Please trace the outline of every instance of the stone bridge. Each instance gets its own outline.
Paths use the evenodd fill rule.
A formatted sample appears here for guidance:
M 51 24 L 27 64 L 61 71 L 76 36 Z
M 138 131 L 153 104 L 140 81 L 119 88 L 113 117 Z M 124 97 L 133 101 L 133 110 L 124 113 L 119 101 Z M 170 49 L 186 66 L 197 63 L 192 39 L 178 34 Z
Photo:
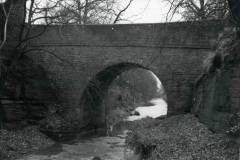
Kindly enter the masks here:
M 59 91 L 64 106 L 72 108 L 76 108 L 84 122 L 90 121 L 89 116 L 101 123 L 103 121 L 104 109 L 100 107 L 105 94 L 112 81 L 120 74 L 125 71 L 135 68 L 143 68 L 151 71 L 156 74 L 161 81 L 165 89 L 167 95 L 168 111 L 169 114 L 176 114 L 184 112 L 188 105 L 189 98 L 191 95 L 191 89 L 194 82 L 201 73 L 203 60 L 211 54 L 219 32 L 224 28 L 222 22 L 216 21 L 210 22 L 186 22 L 153 24 L 130 24 L 108 25 L 86 25 L 50 26 L 42 36 L 32 41 L 30 45 L 33 48 L 42 48 L 42 53 L 32 54 L 37 63 L 43 64 L 46 69 L 51 73 L 51 77 L 57 84 L 60 90 Z M 44 26 L 39 25 L 31 34 L 36 34 L 45 29 Z

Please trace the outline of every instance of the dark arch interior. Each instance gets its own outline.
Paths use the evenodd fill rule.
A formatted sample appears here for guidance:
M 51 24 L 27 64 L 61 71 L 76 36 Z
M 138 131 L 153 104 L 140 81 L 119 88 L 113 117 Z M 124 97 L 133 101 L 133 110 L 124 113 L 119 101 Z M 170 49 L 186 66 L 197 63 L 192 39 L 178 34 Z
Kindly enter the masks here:
M 138 64 L 132 63 L 120 63 L 106 68 L 100 72 L 94 77 L 92 78 L 86 87 L 84 91 L 80 100 L 80 105 L 83 106 L 83 117 L 87 124 L 86 125 L 93 127 L 105 127 L 105 123 L 104 118 L 102 113 L 106 110 L 102 107 L 101 106 L 102 102 L 108 91 L 109 85 L 113 82 L 115 78 L 123 72 L 136 68 L 140 68 L 144 69 L 149 70 L 149 69 Z

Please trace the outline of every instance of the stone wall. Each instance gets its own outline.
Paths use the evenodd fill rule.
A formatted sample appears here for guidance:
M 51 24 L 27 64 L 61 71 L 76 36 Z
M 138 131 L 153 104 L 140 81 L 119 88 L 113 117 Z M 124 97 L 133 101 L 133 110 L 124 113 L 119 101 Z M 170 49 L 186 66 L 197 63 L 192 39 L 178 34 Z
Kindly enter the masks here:
M 100 25 L 82 25 L 78 26 L 74 25 L 64 26 L 50 26 L 44 34 L 31 42 L 30 46 L 37 50 L 29 54 L 34 57 L 37 63 L 43 64 L 51 76 L 50 78 L 55 81 L 60 89 L 60 95 L 63 105 L 67 108 L 76 108 L 79 112 L 81 117 L 85 113 L 80 101 L 86 87 L 89 86 L 89 82 L 95 80 L 97 74 L 112 66 L 128 64 L 132 66 L 148 69 L 154 72 L 161 81 L 167 94 L 169 114 L 182 113 L 187 106 L 187 102 L 191 93 L 191 86 L 194 82 L 201 72 L 203 59 L 213 52 L 213 47 L 219 32 L 223 29 L 223 23 L 218 21 L 210 22 L 187 22 L 154 24 Z M 134 67 L 121 67 L 118 69 L 112 69 L 119 74 Z M 44 29 L 44 26 L 34 26 L 33 35 Z
M 231 77 L 230 76 L 231 80 L 229 84 L 230 92 L 231 106 L 232 104 L 231 111 L 232 113 L 236 113 L 239 112 L 240 100 L 240 85 L 239 87 L 240 81 L 240 74 L 239 67 L 240 69 L 240 64 L 238 64 L 234 67 L 233 68 L 231 75 L 230 73 Z

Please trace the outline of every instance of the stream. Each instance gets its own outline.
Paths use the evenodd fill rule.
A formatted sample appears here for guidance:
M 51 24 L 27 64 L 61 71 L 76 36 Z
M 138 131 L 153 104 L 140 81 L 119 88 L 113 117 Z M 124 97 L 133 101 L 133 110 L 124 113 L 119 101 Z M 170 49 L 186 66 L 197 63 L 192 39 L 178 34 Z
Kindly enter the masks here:
M 24 157 L 17 160 L 139 160 L 139 155 L 134 154 L 134 152 L 126 147 L 125 142 L 125 138 L 128 131 L 125 130 L 114 136 L 107 136 L 83 138 L 75 138 L 73 141 L 58 143 L 50 147 L 33 154 Z M 152 99 L 149 106 L 141 106 L 136 108 L 135 111 L 139 112 L 140 115 L 133 115 L 128 117 L 125 121 L 133 121 L 141 119 L 146 117 L 150 117 L 155 118 L 167 114 L 167 106 L 166 102 L 162 99 Z M 94 159 L 94 157 L 99 157 L 102 159 Z
M 68 143 L 57 143 L 54 145 L 50 147 L 33 154 L 27 156 L 20 159 L 18 160 L 93 160 L 94 157 L 99 157 L 103 160 L 138 160 L 137 155 L 133 155 L 135 154 L 130 150 L 125 148 L 125 138 L 126 134 L 121 134 L 123 135 L 119 135 L 111 137 L 95 137 L 84 139 L 75 139 L 75 140 Z M 98 160 L 100 159 L 95 159 Z

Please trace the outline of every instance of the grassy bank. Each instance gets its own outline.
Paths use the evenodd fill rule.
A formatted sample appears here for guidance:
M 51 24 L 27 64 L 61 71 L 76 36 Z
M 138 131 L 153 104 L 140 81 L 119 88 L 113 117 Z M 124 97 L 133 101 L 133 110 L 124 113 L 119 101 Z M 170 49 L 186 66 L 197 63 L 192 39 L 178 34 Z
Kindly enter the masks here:
M 197 118 L 190 114 L 180 115 L 160 120 L 148 119 L 144 119 L 140 121 L 134 125 L 126 140 L 128 146 L 135 150 L 136 153 L 141 155 L 142 159 L 157 160 L 167 160 L 180 159 L 184 160 L 201 159 L 208 159 L 223 160 L 225 159 L 238 160 L 238 145 L 230 138 L 223 134 L 215 134 L 209 130 L 203 124 L 199 123 Z

